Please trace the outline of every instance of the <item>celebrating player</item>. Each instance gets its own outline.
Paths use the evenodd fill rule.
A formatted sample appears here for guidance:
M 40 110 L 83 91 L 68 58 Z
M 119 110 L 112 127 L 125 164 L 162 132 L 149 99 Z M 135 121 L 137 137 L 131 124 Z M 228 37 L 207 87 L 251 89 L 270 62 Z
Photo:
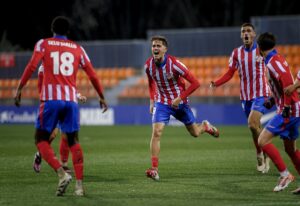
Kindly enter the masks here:
M 152 127 L 153 127 L 151 140 L 150 144 L 152 167 L 146 170 L 146 176 L 155 180 L 159 180 L 158 170 L 160 147 L 160 140 L 165 124 L 168 124 L 171 115 L 175 117 L 178 120 L 185 124 L 187 130 L 192 136 L 197 137 L 204 132 L 206 132 L 215 137 L 219 136 L 219 131 L 206 120 L 205 120 L 200 124 L 195 123 L 195 118 L 188 104 L 188 96 L 200 86 L 200 84 L 196 78 L 190 72 L 186 66 L 184 65 L 173 56 L 166 54 L 168 46 L 167 39 L 162 36 L 153 36 L 151 40 L 152 48 L 152 56 L 146 61 L 145 70 L 148 78 L 150 97 L 150 112 L 152 115 Z M 190 83 L 190 87 L 186 88 L 185 87 L 184 79 Z
M 59 178 L 59 181 L 56 193 L 57 196 L 62 196 L 65 192 L 72 178 L 69 174 L 65 172 L 61 164 L 57 159 L 49 142 L 50 134 L 59 122 L 62 132 L 66 133 L 68 141 L 68 145 L 72 154 L 73 165 L 76 178 L 75 195 L 80 196 L 84 196 L 84 191 L 82 183 L 83 177 L 83 153 L 78 140 L 79 122 L 79 112 L 76 95 L 76 78 L 78 70 L 80 67 L 85 71 L 99 96 L 100 107 L 103 108 L 104 113 L 107 109 L 107 105 L 104 97 L 102 88 L 91 63 L 86 53 L 82 47 L 76 43 L 67 39 L 70 27 L 70 22 L 66 17 L 58 16 L 52 22 L 51 28 L 54 35 L 52 38 L 41 39 L 36 43 L 32 57 L 27 65 L 19 83 L 15 96 L 15 105 L 20 107 L 22 89 L 26 84 L 32 74 L 37 68 L 40 61 L 44 67 L 44 78 L 40 95 L 40 101 L 39 114 L 35 125 L 36 129 L 35 135 L 36 145 L 43 158 L 56 172 Z
M 255 39 L 256 35 L 254 26 L 249 23 L 244 23 L 241 27 L 241 37 L 243 41 L 243 45 L 233 50 L 229 62 L 229 68 L 225 74 L 216 81 L 212 81 L 210 87 L 212 88 L 220 86 L 229 81 L 233 76 L 236 70 L 238 70 L 240 81 L 240 97 L 243 109 L 248 119 L 248 126 L 252 134 L 253 141 L 256 149 L 257 159 L 257 169 L 259 172 L 266 173 L 269 171 L 269 159 L 265 154 L 264 156 L 262 149 L 258 145 L 258 137 L 262 129 L 260 121 L 261 117 L 268 110 L 263 105 L 270 94 L 265 74 L 265 69 L 263 59 L 260 55 Z
M 294 179 L 294 177 L 288 170 L 277 148 L 272 144 L 272 140 L 274 137 L 279 135 L 283 141 L 285 150 L 297 170 L 298 174 L 300 174 L 300 152 L 296 146 L 296 139 L 298 138 L 299 134 L 298 128 L 300 124 L 300 100 L 296 91 L 291 92 L 291 95 L 286 95 L 283 90 L 294 83 L 292 75 L 287 62 L 274 48 L 276 43 L 276 40 L 274 35 L 270 33 L 264 33 L 259 36 L 258 41 L 257 41 L 262 55 L 264 56 L 267 70 L 267 75 L 269 79 L 269 84 L 273 93 L 273 94 L 277 108 L 277 115 L 271 119 L 261 133 L 258 140 L 259 145 L 266 154 L 268 155 L 275 165 L 280 173 L 278 183 L 273 190 L 276 192 L 284 190 Z M 300 187 L 292 192 L 300 195 Z

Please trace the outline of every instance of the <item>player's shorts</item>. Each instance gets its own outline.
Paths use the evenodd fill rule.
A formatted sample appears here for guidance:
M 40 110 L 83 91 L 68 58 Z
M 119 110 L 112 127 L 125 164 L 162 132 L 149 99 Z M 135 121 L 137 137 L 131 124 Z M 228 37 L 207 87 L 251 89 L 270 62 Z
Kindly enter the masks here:
M 284 123 L 284 119 L 281 114 L 276 114 L 269 122 L 266 126 L 266 129 L 276 136 L 279 134 L 281 139 L 285 139 L 294 140 L 298 138 L 299 134 L 298 128 L 300 124 L 300 117 L 290 117 L 288 123 Z
M 50 133 L 53 131 L 53 130 L 57 125 L 59 123 L 61 131 L 65 133 L 71 133 L 79 130 L 80 126 L 79 119 L 79 111 L 78 104 L 74 102 L 70 101 L 52 100 L 54 101 L 49 101 L 41 102 L 39 109 L 39 113 L 35 124 L 36 129 L 45 130 Z
M 165 105 L 161 103 L 157 103 L 156 101 L 153 111 L 152 119 L 152 123 L 163 123 L 168 124 L 170 119 L 170 117 L 171 115 L 175 117 L 175 118 L 183 123 L 183 124 L 188 125 L 195 123 L 195 119 L 194 115 L 191 110 L 188 104 L 180 104 L 178 109 L 173 108 L 169 105 Z
M 244 112 L 246 115 L 248 119 L 249 116 L 251 111 L 254 110 L 259 112 L 263 114 L 267 113 L 268 109 L 263 106 L 264 102 L 267 97 L 260 97 L 250 100 L 243 100 L 241 101 Z

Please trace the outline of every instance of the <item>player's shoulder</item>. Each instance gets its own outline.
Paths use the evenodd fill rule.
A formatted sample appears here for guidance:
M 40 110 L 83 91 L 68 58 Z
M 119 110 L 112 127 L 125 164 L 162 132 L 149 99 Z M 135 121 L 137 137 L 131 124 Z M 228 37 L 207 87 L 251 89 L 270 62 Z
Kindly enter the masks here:
M 173 64 L 177 66 L 178 67 L 182 68 L 182 67 L 186 69 L 187 69 L 187 66 L 178 58 L 174 56 L 170 55 L 168 55 L 169 60 L 171 60 Z
M 149 57 L 145 62 L 144 67 L 145 70 L 149 69 L 151 61 L 152 61 L 153 57 Z

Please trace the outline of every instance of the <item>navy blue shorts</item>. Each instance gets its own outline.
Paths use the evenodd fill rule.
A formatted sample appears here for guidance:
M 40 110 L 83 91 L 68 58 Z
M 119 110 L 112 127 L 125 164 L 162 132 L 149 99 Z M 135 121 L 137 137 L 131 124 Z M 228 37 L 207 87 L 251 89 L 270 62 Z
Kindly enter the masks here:
M 284 119 L 281 114 L 276 114 L 276 116 L 272 118 L 266 126 L 266 129 L 271 132 L 274 136 L 280 135 L 280 138 L 283 139 L 294 140 L 298 138 L 299 134 L 298 127 L 299 129 L 300 121 L 300 117 L 290 117 L 288 123 L 284 123 Z
M 163 123 L 168 124 L 170 119 L 170 117 L 171 115 L 175 117 L 175 118 L 183 123 L 183 124 L 188 125 L 195 123 L 195 119 L 194 115 L 191 110 L 188 104 L 180 104 L 178 109 L 173 108 L 169 105 L 165 105 L 161 103 L 155 103 L 155 105 L 153 111 L 152 119 L 152 123 Z
M 263 114 L 267 113 L 268 109 L 263 106 L 263 105 L 265 101 L 266 97 L 260 97 L 250 100 L 243 100 L 241 101 L 242 105 L 242 107 L 247 117 L 248 118 L 251 111 L 254 110 L 259 112 Z
M 49 101 L 41 102 L 39 109 L 39 113 L 35 124 L 36 129 L 45 130 L 50 133 L 52 132 L 55 127 L 59 124 L 59 126 L 62 132 L 67 133 L 78 131 L 80 127 L 79 118 L 79 111 L 78 104 L 74 102 L 70 101 L 53 100 Z

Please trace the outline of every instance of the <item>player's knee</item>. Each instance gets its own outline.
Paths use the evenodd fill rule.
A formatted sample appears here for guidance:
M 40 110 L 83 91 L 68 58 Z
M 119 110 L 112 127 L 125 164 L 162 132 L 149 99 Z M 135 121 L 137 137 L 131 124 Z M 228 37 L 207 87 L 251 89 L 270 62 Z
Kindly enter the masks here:
M 266 142 L 265 138 L 261 137 L 259 137 L 257 141 L 259 147 L 261 147 L 261 148 L 267 144 L 267 140 Z
M 78 131 L 70 133 L 66 133 L 69 147 L 73 146 L 74 145 L 79 142 L 78 139 Z
M 160 138 L 162 134 L 162 129 L 158 128 L 160 129 L 154 129 L 153 133 L 152 138 Z
M 251 131 L 256 132 L 259 130 L 260 126 L 259 123 L 258 125 L 256 121 L 250 121 L 252 120 L 248 121 L 248 127 Z
M 48 142 L 50 138 L 51 133 L 47 132 L 48 131 L 36 129 L 35 134 L 35 144 L 37 144 L 42 141 L 46 141 Z

